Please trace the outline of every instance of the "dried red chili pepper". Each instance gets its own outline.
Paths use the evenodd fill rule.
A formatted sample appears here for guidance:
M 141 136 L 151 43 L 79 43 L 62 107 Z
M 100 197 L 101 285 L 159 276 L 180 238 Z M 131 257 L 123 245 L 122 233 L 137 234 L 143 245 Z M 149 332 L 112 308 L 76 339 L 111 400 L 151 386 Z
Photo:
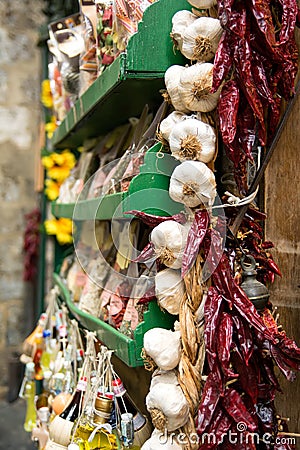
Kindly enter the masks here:
M 244 38 L 246 31 L 246 10 L 242 2 L 235 2 L 234 8 L 229 13 L 229 9 L 227 9 L 226 19 L 226 23 L 222 21 L 222 13 L 220 19 L 221 25 L 235 35 L 240 39 Z M 221 2 L 218 3 L 221 4 Z
M 199 252 L 200 246 L 206 234 L 207 229 L 209 225 L 210 220 L 208 212 L 205 210 L 200 210 L 195 212 L 194 219 L 189 231 L 185 248 L 182 260 L 182 264 L 181 273 L 183 279 L 187 273 L 190 269 L 195 261 Z
M 202 436 L 200 436 L 201 450 L 211 450 L 216 449 L 218 445 L 222 444 L 224 437 L 230 428 L 233 422 L 232 418 L 218 405 L 215 411 L 210 425 Z
M 155 250 L 153 245 L 151 242 L 147 244 L 138 257 L 133 260 L 133 262 L 137 262 L 141 263 L 142 262 L 146 262 L 150 260 L 155 257 Z
M 294 39 L 292 39 L 286 43 L 284 51 L 285 51 L 285 59 L 282 64 L 282 71 L 280 79 L 278 81 L 278 93 L 284 97 L 284 99 L 288 100 L 294 95 L 295 91 L 294 85 L 296 76 L 298 71 L 298 48 L 296 43 Z
M 221 376 L 219 367 L 215 364 L 212 370 L 209 374 L 205 383 L 201 399 L 198 410 L 197 431 L 200 435 L 204 432 L 211 422 L 215 410 L 219 401 L 220 397 L 223 393 L 224 390 Z
M 239 313 L 250 325 L 254 327 L 265 336 L 265 338 L 270 340 L 270 342 L 274 342 L 274 337 L 264 325 L 261 318 L 256 309 L 249 299 L 235 282 L 232 276 L 227 255 L 224 252 L 216 270 L 212 275 L 213 284 L 221 295 L 228 301 L 229 300 Z
M 281 277 L 282 277 L 282 275 L 278 266 L 273 259 L 269 258 L 267 258 L 267 264 L 270 270 Z
M 213 73 L 213 79 L 211 92 L 216 92 L 220 86 L 222 82 L 228 75 L 232 67 L 233 61 L 234 43 L 234 39 L 229 32 L 225 31 L 220 39 L 218 47 L 215 56 L 214 60 Z
M 217 348 L 216 347 L 216 333 L 222 310 L 222 304 L 223 300 L 221 294 L 220 296 L 216 289 L 211 287 L 208 291 L 208 293 L 204 308 L 205 327 L 204 334 L 205 344 L 208 364 L 211 371 L 215 365 Z
M 236 72 L 240 87 L 243 91 L 252 110 L 255 116 L 258 120 L 260 126 L 258 132 L 261 145 L 265 145 L 266 137 L 266 131 L 265 127 L 263 107 L 260 99 L 258 95 L 255 83 L 253 79 L 252 72 L 251 59 L 252 55 L 251 52 L 251 48 L 249 44 L 248 39 L 244 39 L 240 41 L 240 45 L 235 48 L 234 57 L 234 62 L 236 66 Z
M 251 10 L 258 26 L 267 41 L 271 47 L 275 47 L 276 43 L 275 32 L 271 11 L 268 0 L 252 0 L 251 3 L 252 3 Z
M 256 136 L 256 120 L 254 114 L 250 105 L 247 101 L 243 94 L 241 96 L 240 107 L 239 109 L 237 123 L 238 132 L 237 135 L 238 148 L 243 150 L 243 151 L 247 156 L 250 160 L 253 160 L 252 154 L 252 150 L 255 142 Z M 239 163 L 243 160 L 241 155 Z
M 223 27 L 225 27 L 228 20 L 232 13 L 232 7 L 234 3 L 234 0 L 220 0 L 217 2 L 218 6 L 218 16 L 221 23 Z
M 252 50 L 252 73 L 254 81 L 256 84 L 258 92 L 261 98 L 265 99 L 270 105 L 273 105 L 274 101 L 272 93 L 268 83 L 268 81 L 264 66 L 263 61 L 260 55 L 256 51 Z
M 130 214 L 140 219 L 147 225 L 153 228 L 165 221 L 172 220 L 173 220 L 181 224 L 187 223 L 186 222 L 186 218 L 185 214 L 181 213 L 171 216 L 159 216 L 150 214 L 135 210 L 131 210 L 124 213 L 125 214 Z
M 300 359 L 300 349 L 297 345 L 294 340 L 286 336 L 285 332 L 281 332 L 275 335 L 277 340 L 277 347 L 288 357 L 294 359 L 299 365 Z
M 270 241 L 263 241 L 261 245 L 264 250 L 272 248 L 274 248 L 274 244 Z
M 223 312 L 218 326 L 216 347 L 219 361 L 221 366 L 221 369 L 226 379 L 231 378 L 235 378 L 238 376 L 230 368 L 230 352 L 232 343 L 233 325 L 233 321 L 231 315 L 225 312 Z
M 279 44 L 281 45 L 286 43 L 294 38 L 294 34 L 297 17 L 298 11 L 298 6 L 296 0 L 279 0 L 282 7 L 282 11 L 281 26 L 279 37 Z
M 299 371 L 300 369 L 300 364 L 295 362 L 291 359 L 286 357 L 280 349 L 274 345 L 271 345 L 270 348 L 271 354 L 277 365 L 281 371 L 289 381 L 295 381 L 296 376 L 292 369 Z
M 234 313 L 232 317 L 235 331 L 236 331 L 238 343 L 246 365 L 248 365 L 250 359 L 254 350 L 252 334 L 249 327 L 248 323 L 245 323 L 240 316 L 239 316 Z
M 257 383 L 258 385 L 259 374 L 255 368 L 251 363 L 246 366 L 243 358 L 237 347 L 235 347 L 232 352 L 231 358 L 233 367 L 235 371 L 239 374 L 238 383 L 243 391 L 250 397 L 253 403 L 255 405 L 258 397 L 258 388 Z
M 270 356 L 262 356 L 264 357 L 260 357 L 259 362 L 263 378 L 264 377 L 265 381 L 274 386 L 274 387 L 277 391 L 282 392 L 274 371 L 274 365 L 272 360 Z
M 258 398 L 263 401 L 267 401 L 274 400 L 276 392 L 276 388 L 272 385 L 266 382 L 262 382 L 258 383 Z
M 247 430 L 252 432 L 257 429 L 257 425 L 253 418 L 249 413 L 243 401 L 241 396 L 235 389 L 231 388 L 227 388 L 225 391 L 224 396 L 221 401 L 222 405 L 226 411 L 233 419 L 237 423 L 243 422 L 247 426 Z
M 218 104 L 218 112 L 219 116 L 220 130 L 224 144 L 228 145 L 233 141 L 236 133 L 237 120 L 237 116 L 239 104 L 239 100 L 240 94 L 238 85 L 235 80 L 230 80 L 225 83 L 223 87 L 221 92 L 220 97 Z

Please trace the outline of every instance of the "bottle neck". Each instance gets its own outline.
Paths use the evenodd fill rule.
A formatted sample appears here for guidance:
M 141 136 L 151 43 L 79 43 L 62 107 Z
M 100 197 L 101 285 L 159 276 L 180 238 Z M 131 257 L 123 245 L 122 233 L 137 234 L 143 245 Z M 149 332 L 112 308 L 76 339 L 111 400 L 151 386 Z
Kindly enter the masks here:
M 120 397 L 124 395 L 127 392 L 122 382 L 118 380 L 118 382 L 113 384 L 113 391 L 116 397 Z

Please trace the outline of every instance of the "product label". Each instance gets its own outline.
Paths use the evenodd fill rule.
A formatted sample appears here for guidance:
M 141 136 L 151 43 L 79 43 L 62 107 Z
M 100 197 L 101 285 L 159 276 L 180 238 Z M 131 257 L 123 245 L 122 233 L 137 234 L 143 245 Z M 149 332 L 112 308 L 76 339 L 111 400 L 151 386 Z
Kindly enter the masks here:
M 76 389 L 79 391 L 86 391 L 87 383 L 87 381 L 83 379 L 80 379 L 78 382 Z
M 85 286 L 87 280 L 87 276 L 84 272 L 80 271 L 76 273 L 76 286 L 81 287 Z
M 104 289 L 102 292 L 100 299 L 101 301 L 101 307 L 104 308 L 107 304 L 108 306 L 109 300 L 110 302 L 111 293 L 108 291 Z
M 115 315 L 119 313 L 123 308 L 123 303 L 120 297 L 115 294 L 113 294 L 110 299 L 109 312 L 110 315 Z
M 127 304 L 127 305 L 124 316 L 124 321 L 127 321 L 131 323 L 131 329 L 134 331 L 138 324 L 138 313 L 134 305 L 134 300 L 132 299 L 130 299 Z
M 134 430 L 136 431 L 140 429 L 144 426 L 146 422 L 146 418 L 140 413 L 138 412 L 133 418 Z

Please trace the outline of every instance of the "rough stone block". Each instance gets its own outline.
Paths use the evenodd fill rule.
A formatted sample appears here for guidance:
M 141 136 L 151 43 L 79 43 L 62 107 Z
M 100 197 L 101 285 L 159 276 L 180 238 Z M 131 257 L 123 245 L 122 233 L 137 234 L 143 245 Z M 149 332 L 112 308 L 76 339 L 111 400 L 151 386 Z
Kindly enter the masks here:
M 20 328 L 23 328 L 22 324 L 23 324 L 22 318 L 23 314 L 23 306 L 21 301 L 17 303 L 11 304 L 8 310 L 7 323 L 7 335 L 6 333 L 7 346 L 18 346 L 22 342 L 23 330 Z
M 7 108 L 0 105 L 0 121 L 1 125 L 0 132 L 0 143 L 7 142 L 5 141 L 14 143 L 18 147 L 23 148 L 27 148 L 31 145 L 32 133 L 29 124 L 30 124 L 31 112 L 27 107 L 21 106 L 16 105 L 15 107 Z M 0 45 L 1 47 L 1 40 Z
M 14 272 L 12 273 L 7 273 L 1 274 L 0 281 L 0 302 L 2 301 L 14 299 L 18 299 L 22 298 L 23 294 L 23 288 L 24 286 L 22 278 L 22 274 L 19 272 Z

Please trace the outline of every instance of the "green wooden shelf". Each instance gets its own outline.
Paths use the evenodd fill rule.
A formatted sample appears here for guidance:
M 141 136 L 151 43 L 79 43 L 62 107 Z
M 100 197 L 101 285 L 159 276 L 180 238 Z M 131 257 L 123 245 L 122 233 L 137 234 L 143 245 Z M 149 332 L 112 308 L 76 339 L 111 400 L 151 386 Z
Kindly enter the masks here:
M 164 88 L 164 74 L 167 68 L 174 64 L 184 64 L 188 61 L 178 52 L 174 53 L 173 44 L 170 36 L 172 16 L 180 9 L 192 9 L 186 0 L 158 0 L 146 9 L 143 19 L 139 24 L 138 32 L 130 38 L 126 51 L 118 56 L 114 62 L 104 71 L 77 101 L 55 132 L 52 141 L 53 147 L 58 149 L 69 148 L 75 148 L 83 144 L 84 140 L 103 135 L 117 126 L 127 122 L 128 118 L 134 116 L 139 116 L 145 104 L 154 110 L 158 107 L 162 100 L 160 89 Z
M 104 196 L 99 198 L 78 201 L 76 204 L 68 204 L 52 203 L 52 214 L 57 217 L 62 217 L 71 218 L 74 220 L 104 220 L 129 218 L 129 215 L 124 213 L 130 210 L 137 210 L 149 213 L 163 216 L 176 214 L 183 210 L 183 205 L 171 199 L 168 192 L 170 176 L 179 162 L 170 155 L 166 153 L 161 153 L 162 147 L 161 143 L 156 143 L 145 155 L 144 163 L 140 169 L 140 173 L 133 178 L 130 184 L 127 192 L 118 193 Z
M 53 275 L 55 284 L 57 285 L 60 291 L 60 295 L 70 312 L 80 323 L 83 327 L 91 331 L 95 331 L 99 340 L 110 349 L 114 351 L 115 355 L 130 367 L 143 366 L 143 361 L 141 354 L 143 346 L 143 339 L 145 332 L 152 328 L 157 327 L 168 329 L 172 328 L 176 317 L 171 315 L 166 312 L 162 312 L 155 301 L 150 302 L 148 311 L 144 313 L 144 321 L 139 324 L 134 332 L 134 338 L 132 339 L 124 335 L 110 325 L 91 315 L 80 310 L 72 301 L 70 293 L 62 279 L 55 272 Z

